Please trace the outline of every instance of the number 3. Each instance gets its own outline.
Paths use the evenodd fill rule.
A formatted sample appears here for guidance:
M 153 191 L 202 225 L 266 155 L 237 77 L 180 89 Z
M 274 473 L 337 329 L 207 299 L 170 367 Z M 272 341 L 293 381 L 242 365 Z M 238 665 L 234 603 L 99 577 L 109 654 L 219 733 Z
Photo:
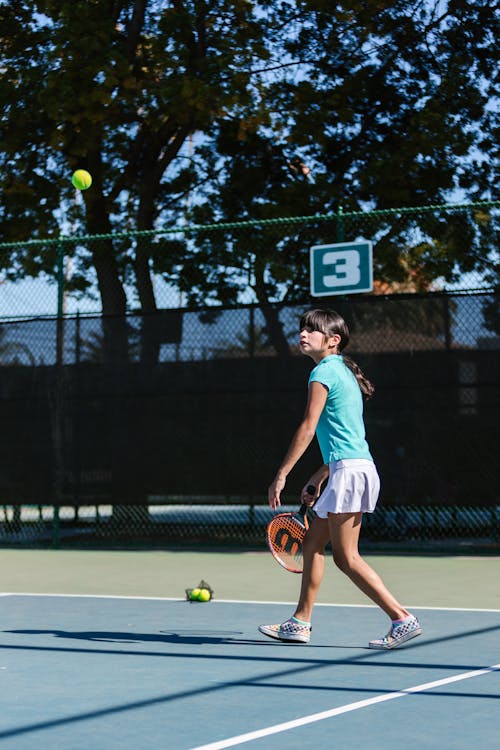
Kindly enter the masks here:
M 323 257 L 323 265 L 328 266 L 331 273 L 327 275 L 323 276 L 323 283 L 325 287 L 348 286 L 350 285 L 355 286 L 359 284 L 361 276 L 360 265 L 360 254 L 355 250 L 344 250 L 346 251 L 327 252 Z

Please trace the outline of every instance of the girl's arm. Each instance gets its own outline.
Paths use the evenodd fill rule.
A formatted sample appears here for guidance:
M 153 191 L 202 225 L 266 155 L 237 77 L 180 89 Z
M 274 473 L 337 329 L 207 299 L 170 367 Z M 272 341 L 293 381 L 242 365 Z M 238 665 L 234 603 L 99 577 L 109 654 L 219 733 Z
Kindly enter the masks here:
M 322 411 L 325 405 L 328 391 L 325 386 L 318 382 L 312 382 L 309 387 L 308 396 L 304 417 L 293 437 L 287 452 L 268 491 L 268 497 L 269 505 L 274 509 L 281 504 L 280 496 L 285 484 L 287 476 L 312 441 Z
M 323 464 L 309 479 L 304 486 L 301 493 L 301 502 L 307 505 L 313 505 L 316 501 L 321 493 L 321 486 L 328 477 L 329 475 L 329 464 Z M 316 489 L 314 494 L 308 493 L 307 488 L 312 484 Z

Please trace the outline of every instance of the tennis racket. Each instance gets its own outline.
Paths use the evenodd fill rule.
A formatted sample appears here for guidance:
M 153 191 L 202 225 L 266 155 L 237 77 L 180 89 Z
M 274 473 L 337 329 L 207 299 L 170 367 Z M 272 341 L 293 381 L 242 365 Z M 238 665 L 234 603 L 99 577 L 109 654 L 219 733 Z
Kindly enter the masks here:
M 306 513 L 308 505 L 302 504 L 298 512 L 278 513 L 269 523 L 266 530 L 266 538 L 271 553 L 276 561 L 289 572 L 302 573 L 303 569 L 302 550 L 303 539 L 309 526 Z M 307 488 L 308 494 L 315 494 L 316 488 L 310 484 Z

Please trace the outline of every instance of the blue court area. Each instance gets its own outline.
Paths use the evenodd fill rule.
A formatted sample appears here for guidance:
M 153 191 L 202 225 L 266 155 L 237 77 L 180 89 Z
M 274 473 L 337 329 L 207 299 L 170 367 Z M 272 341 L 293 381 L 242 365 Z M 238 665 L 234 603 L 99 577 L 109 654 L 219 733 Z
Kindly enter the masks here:
M 267 639 L 257 632 L 257 624 L 282 621 L 292 613 L 288 604 L 215 601 L 205 604 L 163 599 L 25 595 L 7 594 L 1 597 L 0 688 L 1 692 L 0 745 L 11 750 L 139 750 L 158 747 L 173 750 L 216 750 L 241 746 L 257 750 L 319 748 L 414 749 L 497 747 L 500 734 L 500 610 L 450 610 L 414 608 L 424 627 L 424 635 L 397 649 L 386 653 L 367 649 L 368 639 L 385 634 L 388 622 L 378 608 L 326 605 L 316 607 L 311 645 L 291 645 Z

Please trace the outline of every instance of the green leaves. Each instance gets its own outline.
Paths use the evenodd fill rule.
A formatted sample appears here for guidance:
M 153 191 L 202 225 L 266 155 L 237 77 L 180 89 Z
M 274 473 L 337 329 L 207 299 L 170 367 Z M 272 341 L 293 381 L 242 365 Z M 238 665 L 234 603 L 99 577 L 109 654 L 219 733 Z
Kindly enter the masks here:
M 125 227 L 142 230 L 191 220 L 214 221 L 280 217 L 372 208 L 385 208 L 446 202 L 460 187 L 463 197 L 494 198 L 496 181 L 488 155 L 498 140 L 498 118 L 488 99 L 495 82 L 495 9 L 483 0 L 464 3 L 391 2 L 384 0 L 329 2 L 325 0 L 261 1 L 192 0 L 174 1 L 41 0 L 34 5 L 22 0 L 8 0 L 0 5 L 1 49 L 0 231 L 5 240 L 59 234 L 61 217 L 77 215 L 75 229 L 100 234 Z M 183 282 L 192 299 L 235 300 L 249 279 L 257 296 L 257 266 L 260 299 L 274 300 L 306 291 L 306 282 L 294 264 L 302 262 L 297 237 L 289 234 L 255 252 L 240 252 L 240 274 L 220 272 L 227 248 L 206 244 L 188 259 L 196 279 L 196 289 Z M 478 256 L 468 251 L 478 234 L 467 235 L 468 246 L 439 228 L 413 243 L 410 224 L 395 230 L 390 251 L 376 258 L 381 282 L 408 284 L 418 271 L 420 279 L 451 278 L 458 270 L 478 267 Z M 162 263 L 153 245 L 146 247 L 140 264 L 116 242 L 112 246 L 117 264 L 96 265 L 100 291 L 132 280 L 139 290 L 152 286 L 144 276 L 154 269 L 169 276 L 169 262 Z M 77 166 L 90 170 L 95 182 L 75 214 L 70 175 Z

